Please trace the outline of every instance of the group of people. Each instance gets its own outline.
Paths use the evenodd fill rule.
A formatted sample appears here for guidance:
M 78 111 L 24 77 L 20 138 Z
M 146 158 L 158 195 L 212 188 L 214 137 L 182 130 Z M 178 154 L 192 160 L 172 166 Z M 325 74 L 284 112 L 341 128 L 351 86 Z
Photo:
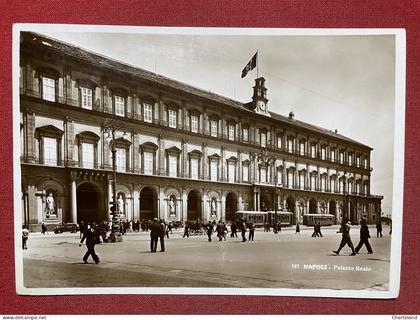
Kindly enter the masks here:
M 322 233 L 321 232 L 321 226 L 320 222 L 316 222 L 318 223 L 314 223 L 314 231 L 312 235 L 312 237 L 323 237 Z
M 357 255 L 364 244 L 369 254 L 373 254 L 373 251 L 369 242 L 370 235 L 369 230 L 366 220 L 367 219 L 361 218 L 360 236 L 360 240 L 358 244 L 355 249 L 351 240 L 350 233 L 351 226 L 351 222 L 347 219 L 343 219 L 340 229 L 337 233 L 342 233 L 342 238 L 338 249 L 332 252 L 339 256 L 341 249 L 348 245 L 353 252 L 349 256 L 353 256 Z

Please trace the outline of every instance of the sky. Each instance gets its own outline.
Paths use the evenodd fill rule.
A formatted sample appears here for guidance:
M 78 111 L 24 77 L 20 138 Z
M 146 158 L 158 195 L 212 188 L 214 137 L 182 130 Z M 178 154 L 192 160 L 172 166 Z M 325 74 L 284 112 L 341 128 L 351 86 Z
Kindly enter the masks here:
M 301 36 L 257 35 L 233 35 L 197 34 L 190 30 L 184 34 L 172 34 L 168 28 L 159 34 L 135 33 L 91 32 L 92 28 L 84 32 L 58 32 L 51 28 L 40 33 L 81 47 L 100 54 L 168 77 L 245 103 L 251 101 L 252 89 L 257 73 L 256 68 L 241 80 L 241 71 L 258 49 L 258 75 L 266 79 L 268 110 L 287 116 L 290 111 L 295 112 L 295 118 L 333 131 L 337 129 L 339 133 L 372 147 L 371 162 L 373 169 L 371 180 L 371 193 L 385 196 L 381 207 L 385 214 L 392 214 L 392 194 L 394 134 L 395 88 L 395 37 L 391 35 L 321 35 Z

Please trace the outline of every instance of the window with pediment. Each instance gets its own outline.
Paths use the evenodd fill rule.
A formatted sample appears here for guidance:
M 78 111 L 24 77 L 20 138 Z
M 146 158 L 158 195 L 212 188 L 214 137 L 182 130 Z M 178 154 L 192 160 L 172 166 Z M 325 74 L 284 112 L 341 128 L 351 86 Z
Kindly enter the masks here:
M 40 163 L 45 165 L 56 166 L 61 165 L 61 144 L 62 138 L 64 131 L 59 129 L 51 125 L 40 127 L 35 130 L 35 134 L 39 144 L 39 157 Z

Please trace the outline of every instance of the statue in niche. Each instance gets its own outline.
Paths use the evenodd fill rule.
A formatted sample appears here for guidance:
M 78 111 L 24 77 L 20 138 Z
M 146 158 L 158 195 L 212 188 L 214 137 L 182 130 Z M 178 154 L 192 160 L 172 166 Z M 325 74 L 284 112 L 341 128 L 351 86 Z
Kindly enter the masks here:
M 217 214 L 217 203 L 215 198 L 212 198 L 211 203 L 211 214 L 212 216 L 216 216 Z
M 118 203 L 118 213 L 122 215 L 124 214 L 124 200 L 122 196 L 122 194 L 120 194 L 118 200 L 117 199 Z
M 174 196 L 171 196 L 169 200 L 169 212 L 170 216 L 174 216 L 175 214 L 175 205 Z
M 48 219 L 51 215 L 55 215 L 55 201 L 53 196 L 51 192 L 50 192 L 47 197 L 46 200 L 46 216 Z

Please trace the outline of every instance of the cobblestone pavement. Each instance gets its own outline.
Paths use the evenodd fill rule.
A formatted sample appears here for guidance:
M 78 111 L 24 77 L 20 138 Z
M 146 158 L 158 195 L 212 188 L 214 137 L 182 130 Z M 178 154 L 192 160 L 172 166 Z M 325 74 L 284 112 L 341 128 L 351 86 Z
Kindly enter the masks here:
M 86 246 L 78 247 L 79 237 L 74 234 L 49 235 L 31 234 L 28 244 L 28 250 L 23 250 L 24 286 L 30 288 L 107 287 L 206 287 L 269 288 L 350 289 L 388 290 L 390 253 L 390 237 L 386 228 L 383 230 L 384 238 L 376 238 L 376 230 L 371 228 L 371 244 L 375 254 L 368 254 L 364 246 L 357 256 L 348 256 L 352 252 L 346 246 L 337 257 L 331 252 L 338 247 L 342 235 L 337 233 L 337 226 L 322 229 L 324 238 L 311 238 L 312 229 L 303 227 L 300 234 L 295 234 L 293 228 L 287 228 L 277 235 L 256 230 L 255 241 L 242 243 L 240 238 L 228 238 L 220 243 L 215 236 L 210 244 L 205 235 L 182 238 L 182 230 L 176 231 L 165 240 L 166 252 L 150 253 L 148 232 L 130 233 L 123 236 L 123 242 L 96 245 L 96 250 L 102 262 L 95 265 L 91 259 L 89 264 L 82 264 L 82 257 L 86 250 Z M 359 240 L 358 226 L 354 226 L 351 233 L 355 247 Z

